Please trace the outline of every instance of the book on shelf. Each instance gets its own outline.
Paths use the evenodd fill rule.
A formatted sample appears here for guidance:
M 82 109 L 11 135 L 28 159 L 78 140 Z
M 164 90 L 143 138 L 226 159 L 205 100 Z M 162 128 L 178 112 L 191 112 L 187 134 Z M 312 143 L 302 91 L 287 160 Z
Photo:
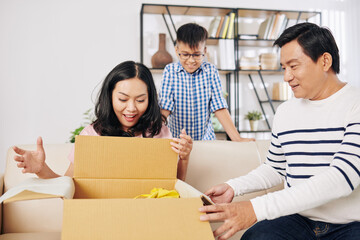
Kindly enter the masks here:
M 275 19 L 273 25 L 272 30 L 269 36 L 267 37 L 270 39 L 276 39 L 280 33 L 280 30 L 283 25 L 283 24 L 286 19 L 286 15 L 284 14 L 280 14 L 278 12 L 275 16 Z
M 235 38 L 234 37 L 234 26 L 235 18 L 235 14 L 233 11 L 231 14 L 230 12 L 230 17 L 228 30 L 226 36 L 226 38 L 231 39 Z
M 219 38 L 220 37 L 220 33 L 225 19 L 225 16 L 221 16 L 219 24 L 217 28 L 216 34 L 215 38 Z
M 259 59 L 260 57 L 260 65 L 262 70 L 278 70 L 280 66 L 278 62 L 278 59 L 277 54 L 273 53 L 262 53 L 264 54 L 260 54 Z
M 242 40 L 255 40 L 259 38 L 257 34 L 239 34 L 239 39 Z
M 226 34 L 228 29 L 230 17 L 227 15 L 226 14 L 223 25 L 222 30 L 220 33 L 221 36 L 220 37 L 224 39 L 226 38 Z
M 274 19 L 271 30 L 269 33 L 267 38 L 270 39 L 274 39 L 275 34 L 276 30 L 279 20 L 279 14 L 275 14 L 274 17 Z
M 291 98 L 292 94 L 292 92 L 289 86 L 286 82 L 275 82 L 277 83 L 273 83 L 272 98 L 272 100 L 285 101 Z
M 219 63 L 220 69 L 226 70 L 235 69 L 235 58 L 234 41 L 232 41 L 225 39 L 220 39 L 219 42 L 219 55 L 220 65 Z
M 285 14 L 284 14 L 276 13 L 278 14 L 273 14 L 267 18 L 260 24 L 258 32 L 258 39 L 268 39 L 272 40 L 277 38 L 285 29 L 287 24 L 287 18 Z
M 269 25 L 267 27 L 265 34 L 264 39 L 269 39 L 270 34 L 271 34 L 273 26 L 275 19 L 275 14 L 273 14 L 270 16 Z
M 236 68 L 235 63 L 235 50 L 234 41 L 228 40 L 226 42 L 226 52 L 227 60 L 227 69 L 234 69 Z
M 220 69 L 226 69 L 227 65 L 226 67 L 226 53 L 225 49 L 226 45 L 225 44 L 225 40 L 219 39 L 218 48 L 219 46 L 219 65 Z
M 277 34 L 278 35 L 274 37 L 277 38 L 283 33 L 283 31 L 286 29 L 288 22 L 289 19 L 285 16 L 287 15 L 283 15 L 286 17 L 283 19 L 283 21 Z
M 221 17 L 219 16 L 215 16 L 217 17 L 214 17 L 210 24 L 208 31 L 209 37 L 211 38 L 215 38 L 216 36 L 217 30 L 220 23 Z
M 260 68 L 259 57 L 257 56 L 255 57 L 241 56 L 240 61 L 240 69 L 243 70 L 260 70 Z
M 261 24 L 260 24 L 258 32 L 258 39 L 265 39 L 267 30 L 269 27 L 271 21 L 271 17 L 266 18 Z

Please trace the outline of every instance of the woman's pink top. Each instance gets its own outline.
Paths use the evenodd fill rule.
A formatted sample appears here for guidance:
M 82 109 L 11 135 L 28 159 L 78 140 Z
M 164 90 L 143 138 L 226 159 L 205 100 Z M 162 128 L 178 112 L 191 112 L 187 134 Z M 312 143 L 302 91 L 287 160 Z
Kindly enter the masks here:
M 164 125 L 163 125 L 159 134 L 156 135 L 152 138 L 164 138 L 171 139 L 172 137 L 172 135 L 168 127 Z M 100 136 L 99 135 L 94 129 L 92 124 L 87 126 L 81 131 L 80 135 L 96 136 Z M 73 163 L 74 161 L 74 145 L 69 155 L 68 156 L 69 161 Z M 142 137 L 142 134 L 138 134 L 140 135 L 134 136 L 137 137 Z

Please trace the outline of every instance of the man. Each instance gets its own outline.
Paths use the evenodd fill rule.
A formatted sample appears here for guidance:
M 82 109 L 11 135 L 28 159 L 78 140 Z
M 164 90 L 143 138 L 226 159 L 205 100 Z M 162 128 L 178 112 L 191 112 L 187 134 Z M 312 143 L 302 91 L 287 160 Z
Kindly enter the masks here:
M 340 69 L 338 48 L 330 31 L 311 23 L 301 23 L 286 29 L 274 44 L 281 48 L 281 65 L 284 71 L 284 79 L 291 87 L 295 97 L 279 107 L 274 118 L 271 143 L 265 164 L 246 175 L 216 186 L 206 192 L 215 203 L 225 203 L 201 208 L 200 212 L 209 212 L 209 214 L 200 216 L 203 221 L 223 220 L 224 224 L 213 233 L 221 239 L 227 239 L 236 232 L 257 223 L 246 231 L 241 239 L 271 240 L 276 239 L 296 240 L 313 239 L 359 239 L 360 235 L 360 156 L 360 91 L 338 79 L 337 75 Z M 244 202 L 230 203 L 234 196 L 269 188 L 283 182 L 285 187 L 283 190 L 255 198 Z

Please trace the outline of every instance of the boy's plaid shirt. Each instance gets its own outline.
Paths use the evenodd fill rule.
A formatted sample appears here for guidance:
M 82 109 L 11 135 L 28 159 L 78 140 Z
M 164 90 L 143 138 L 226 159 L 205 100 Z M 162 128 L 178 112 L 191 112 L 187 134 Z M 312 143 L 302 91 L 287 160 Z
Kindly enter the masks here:
M 181 129 L 185 128 L 187 134 L 191 136 L 195 140 L 215 140 L 215 135 L 210 117 L 211 112 L 228 107 L 222 93 L 222 88 L 218 71 L 214 65 L 206 62 L 203 62 L 198 70 L 191 74 L 186 71 L 179 62 L 169 64 L 165 67 L 161 84 L 160 97 L 160 104 L 161 108 L 170 111 L 168 126 L 172 133 L 173 137 L 179 137 Z

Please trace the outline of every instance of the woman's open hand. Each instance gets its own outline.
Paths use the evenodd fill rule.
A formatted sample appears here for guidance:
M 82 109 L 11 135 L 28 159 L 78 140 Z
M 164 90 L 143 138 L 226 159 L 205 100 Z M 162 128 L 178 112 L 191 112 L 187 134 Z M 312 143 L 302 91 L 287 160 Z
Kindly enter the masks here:
M 14 160 L 18 162 L 17 165 L 18 168 L 22 168 L 22 172 L 25 173 L 32 173 L 39 174 L 40 172 L 43 168 L 45 164 L 45 152 L 43 146 L 42 138 L 38 136 L 37 143 L 37 147 L 36 151 L 31 151 L 22 149 L 15 146 L 13 146 L 13 151 L 14 149 L 15 153 L 20 154 L 14 156 Z
M 172 145 L 172 149 L 177 153 L 179 154 L 180 161 L 181 160 L 188 160 L 193 146 L 193 142 L 191 136 L 187 135 L 185 129 L 182 129 L 180 136 L 180 138 L 173 138 L 173 142 L 169 143 Z

